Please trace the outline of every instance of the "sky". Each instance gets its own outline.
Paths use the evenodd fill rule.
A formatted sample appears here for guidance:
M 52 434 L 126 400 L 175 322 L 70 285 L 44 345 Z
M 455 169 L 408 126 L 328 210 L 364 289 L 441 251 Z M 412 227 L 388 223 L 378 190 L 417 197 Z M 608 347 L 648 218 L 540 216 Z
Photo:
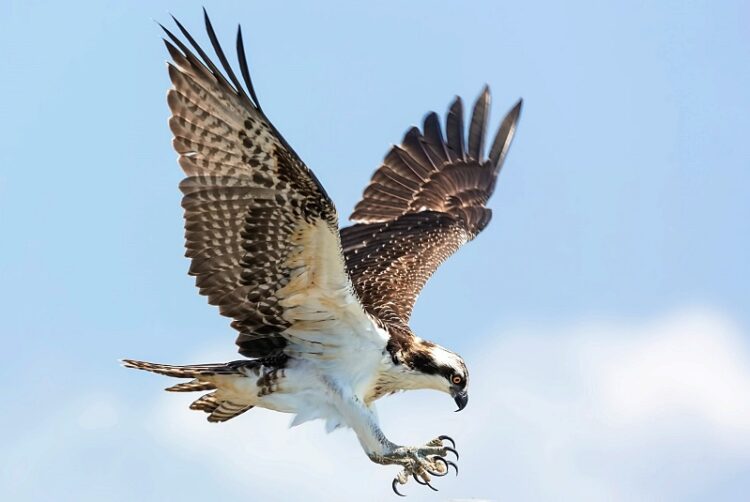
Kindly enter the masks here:
M 389 146 L 431 109 L 443 114 L 456 93 L 472 103 L 486 82 L 493 89 L 492 127 L 521 96 L 525 99 L 521 122 L 492 200 L 493 224 L 440 268 L 418 300 L 411 323 L 416 333 L 463 354 L 471 372 L 471 403 L 457 415 L 449 397 L 432 392 L 410 392 L 378 403 L 383 430 L 393 441 L 415 445 L 441 433 L 455 437 L 462 455 L 459 478 L 441 478 L 436 494 L 413 483 L 404 488 L 411 500 L 743 500 L 750 489 L 750 147 L 750 41 L 747 2 L 427 1 L 403 2 L 206 2 L 218 34 L 230 49 L 237 23 L 242 23 L 256 90 L 269 117 L 321 180 L 345 220 Z M 390 481 L 398 470 L 369 463 L 350 430 L 325 434 L 322 422 L 287 429 L 290 417 L 257 409 L 224 425 L 207 424 L 203 415 L 186 409 L 192 397 L 165 394 L 166 378 L 124 370 L 117 362 L 122 356 L 176 364 L 237 359 L 228 322 L 198 294 L 186 272 L 178 181 L 182 178 L 167 126 L 165 51 L 156 21 L 168 24 L 170 11 L 205 43 L 199 2 L 52 2 L 7 0 L 0 5 L 0 118 L 0 279 L 0 333 L 4 354 L 0 377 L 5 384 L 0 426 L 0 498 L 18 500 L 149 500 L 248 497 L 252 500 L 390 500 Z

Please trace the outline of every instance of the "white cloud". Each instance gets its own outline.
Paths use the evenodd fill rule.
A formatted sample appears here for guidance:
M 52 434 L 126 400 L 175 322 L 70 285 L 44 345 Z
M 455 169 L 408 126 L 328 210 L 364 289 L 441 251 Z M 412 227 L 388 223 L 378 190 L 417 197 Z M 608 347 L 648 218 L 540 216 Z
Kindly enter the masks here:
M 459 443 L 461 476 L 456 480 L 448 478 L 438 481 L 441 496 L 454 500 L 588 500 L 679 499 L 722 482 L 728 470 L 750 466 L 750 365 L 747 348 L 737 327 L 719 313 L 691 308 L 650 322 L 590 322 L 567 328 L 502 330 L 487 339 L 493 346 L 466 356 L 472 371 L 471 400 L 466 412 L 451 414 L 451 398 L 432 392 L 413 392 L 386 399 L 379 404 L 382 426 L 393 441 L 418 444 L 443 432 L 453 435 Z M 187 404 L 170 395 L 163 397 L 149 419 L 158 425 L 160 434 L 178 455 L 190 454 L 229 483 L 239 483 L 257 494 L 280 497 L 304 494 L 307 500 L 383 500 L 389 496 L 388 482 L 397 470 L 371 465 L 362 453 L 351 430 L 326 435 L 320 422 L 287 430 L 289 417 L 258 409 L 224 425 L 208 425 L 199 414 L 185 410 Z M 412 500 L 436 500 L 432 493 L 413 484 L 406 488 Z
M 730 323 L 708 312 L 697 311 L 671 317 L 647 327 L 636 340 L 623 342 L 614 350 L 592 350 L 590 354 L 592 371 L 601 373 L 600 398 L 613 419 L 625 424 L 646 423 L 660 417 L 675 420 L 685 416 L 701 421 L 706 432 L 712 431 L 726 439 L 747 443 L 750 438 L 750 362 L 738 331 Z

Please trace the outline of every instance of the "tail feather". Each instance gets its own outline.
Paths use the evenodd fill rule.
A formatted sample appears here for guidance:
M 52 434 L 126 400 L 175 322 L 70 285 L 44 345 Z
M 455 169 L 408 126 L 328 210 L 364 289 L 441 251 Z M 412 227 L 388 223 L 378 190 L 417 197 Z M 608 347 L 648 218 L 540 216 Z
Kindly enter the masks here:
M 212 383 L 204 381 L 198 379 L 194 379 L 188 382 L 184 382 L 165 388 L 166 391 L 175 392 L 189 392 L 200 391 L 215 390 L 216 386 Z
M 210 422 L 223 422 L 235 417 L 254 407 L 251 405 L 245 405 L 234 403 L 230 401 L 222 401 L 221 403 L 206 419 Z
M 209 381 L 210 377 L 221 375 L 238 375 L 247 376 L 241 369 L 252 367 L 258 363 L 251 360 L 217 364 L 187 365 L 180 366 L 125 359 L 121 363 L 126 367 L 147 371 L 167 376 L 181 378 L 192 378 L 192 380 L 174 385 L 165 389 L 173 392 L 214 391 L 199 398 L 190 405 L 190 409 L 202 411 L 208 414 L 207 421 L 212 422 L 223 422 L 235 417 L 253 408 L 253 406 L 228 400 L 214 382 Z
M 210 422 L 223 422 L 235 417 L 254 407 L 251 405 L 239 404 L 231 401 L 222 399 L 220 395 L 219 390 L 202 396 L 190 405 L 190 409 L 203 411 L 208 414 L 207 420 Z
M 190 405 L 190 409 L 203 411 L 207 413 L 211 413 L 220 406 L 221 402 L 216 396 L 217 392 L 212 392 L 212 393 L 203 395 L 195 401 Z
M 211 375 L 237 373 L 236 367 L 229 363 L 190 365 L 170 365 L 127 359 L 123 359 L 122 363 L 125 367 L 143 370 L 172 377 L 183 378 L 193 378 Z

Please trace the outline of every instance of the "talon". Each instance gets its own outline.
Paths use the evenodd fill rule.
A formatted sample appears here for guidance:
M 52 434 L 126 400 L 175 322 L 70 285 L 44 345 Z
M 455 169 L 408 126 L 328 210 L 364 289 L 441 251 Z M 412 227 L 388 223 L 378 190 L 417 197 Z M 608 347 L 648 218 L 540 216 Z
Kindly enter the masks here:
M 436 472 L 427 467 L 424 467 L 424 470 L 428 473 L 433 476 L 440 477 L 444 476 L 447 472 L 447 466 L 446 468 L 446 472 L 444 473 Z M 436 457 L 439 458 L 441 457 Z
M 397 483 L 399 480 L 396 478 L 394 478 L 392 484 L 392 488 L 393 490 L 398 496 L 405 497 L 405 495 L 399 492 L 396 487 Z
M 416 482 L 420 484 L 420 485 L 427 486 L 434 491 L 440 491 L 431 485 L 429 481 L 425 480 L 425 481 L 419 479 L 415 472 L 412 475 Z M 433 474 L 428 470 L 430 469 L 424 469 L 427 473 Z
M 456 475 L 457 477 L 458 475 L 458 466 L 454 463 L 451 461 L 443 459 L 447 464 L 447 465 L 451 466 L 455 469 Z
M 446 475 L 449 471 L 449 465 L 452 465 L 457 469 L 456 465 L 450 461 L 447 460 L 441 457 L 435 457 L 434 461 L 437 462 L 439 461 L 443 463 L 445 467 L 445 471 L 441 474 L 433 474 L 433 475 L 441 477 Z
M 449 452 L 451 452 L 455 455 L 457 460 L 460 458 L 458 453 L 454 448 L 448 447 L 444 447 L 445 450 Z
M 450 441 L 451 444 L 454 449 L 456 445 L 454 440 L 449 436 L 445 435 L 441 435 L 437 437 L 439 438 L 438 439 L 442 441 Z

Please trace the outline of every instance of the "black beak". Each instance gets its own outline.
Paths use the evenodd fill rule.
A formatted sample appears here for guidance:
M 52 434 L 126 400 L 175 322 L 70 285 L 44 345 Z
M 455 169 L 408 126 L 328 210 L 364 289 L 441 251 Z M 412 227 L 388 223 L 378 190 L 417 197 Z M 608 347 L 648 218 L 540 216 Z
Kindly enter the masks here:
M 463 410 L 466 406 L 468 402 L 468 393 L 465 391 L 461 391 L 453 396 L 456 404 L 457 404 L 458 408 L 456 412 Z

